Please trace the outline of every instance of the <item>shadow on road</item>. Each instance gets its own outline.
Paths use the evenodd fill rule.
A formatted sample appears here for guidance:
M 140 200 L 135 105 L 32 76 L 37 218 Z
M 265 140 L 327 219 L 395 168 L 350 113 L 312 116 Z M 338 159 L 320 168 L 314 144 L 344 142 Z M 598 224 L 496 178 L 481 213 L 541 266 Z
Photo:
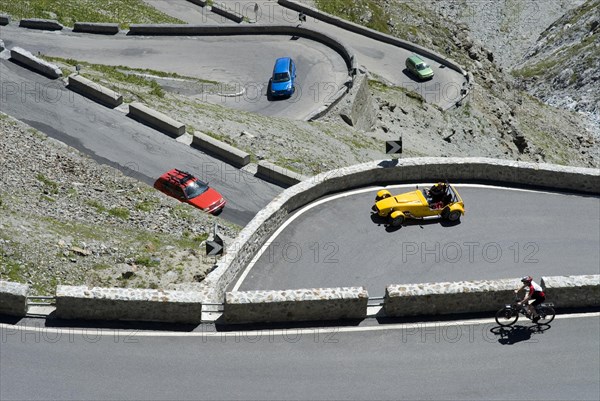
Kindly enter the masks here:
M 541 324 L 539 325 L 532 325 L 528 326 L 518 325 L 508 327 L 498 326 L 491 329 L 491 332 L 498 337 L 498 343 L 505 345 L 510 345 L 525 341 L 531 341 L 533 335 L 542 334 L 551 328 L 551 325 L 547 324 Z
M 392 226 L 388 218 L 379 216 L 377 213 L 371 213 L 370 217 L 372 222 L 380 226 L 384 226 L 386 232 L 391 233 L 395 232 L 403 228 L 413 227 L 417 226 L 424 229 L 425 226 L 438 224 L 444 227 L 453 227 L 459 225 L 460 221 L 451 222 L 440 218 L 420 219 L 411 219 L 405 220 L 401 226 Z

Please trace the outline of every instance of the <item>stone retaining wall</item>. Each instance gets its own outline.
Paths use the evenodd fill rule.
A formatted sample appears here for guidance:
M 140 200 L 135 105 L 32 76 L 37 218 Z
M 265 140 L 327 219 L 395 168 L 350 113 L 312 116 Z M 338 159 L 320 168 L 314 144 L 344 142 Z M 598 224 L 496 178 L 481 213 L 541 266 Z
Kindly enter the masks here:
M 333 320 L 348 319 L 362 319 L 366 317 L 368 294 L 363 287 L 346 287 L 342 288 L 303 289 L 278 291 L 269 291 L 227 292 L 225 299 L 223 318 L 226 323 L 247 323 Z
M 375 40 L 395 46 L 406 49 L 436 61 L 458 72 L 464 76 L 466 86 L 462 91 L 462 96 L 457 105 L 468 95 L 471 88 L 474 84 L 473 75 L 464 70 L 459 64 L 443 56 L 438 53 L 415 44 L 395 37 L 363 26 L 332 15 L 293 0 L 277 0 L 280 6 L 299 12 L 302 12 L 307 15 L 330 24 Z
M 452 182 L 463 182 L 498 183 L 539 187 L 552 190 L 574 190 L 585 193 L 600 194 L 600 170 L 484 158 L 413 158 L 370 162 L 323 173 L 302 182 L 284 191 L 255 216 L 253 220 L 245 226 L 233 243 L 228 246 L 226 253 L 204 281 L 203 288 L 214 297 L 214 302 L 221 302 L 227 287 L 236 276 L 250 261 L 270 236 L 275 231 L 291 212 L 326 195 L 371 185 L 436 181 L 443 177 Z
M 367 75 L 361 73 L 356 76 L 353 86 L 344 101 L 344 106 L 339 114 L 347 124 L 359 130 L 366 131 L 370 131 L 377 121 L 377 111 L 371 95 Z
M 467 73 L 459 64 L 437 53 L 410 42 L 402 40 L 397 38 L 343 19 L 321 11 L 292 0 L 278 0 L 278 4 L 283 7 L 291 9 L 295 11 L 302 12 L 307 15 L 330 24 L 367 37 L 386 43 L 394 45 L 417 53 L 434 60 L 460 73 L 466 77 Z
M 0 281 L 0 315 L 7 315 L 23 317 L 27 314 L 27 298 L 29 291 L 29 287 L 28 285 L 12 282 L 4 281 Z
M 514 290 L 520 286 L 521 282 L 517 279 L 470 281 L 431 283 L 391 285 L 386 288 L 384 300 L 384 309 L 387 316 L 393 317 L 483 312 L 496 311 L 501 308 L 504 304 L 512 302 L 514 297 Z
M 600 306 L 600 275 L 584 275 L 580 276 L 559 276 L 543 277 L 540 284 L 544 287 L 547 301 L 553 302 L 557 308 L 582 307 L 595 307 Z
M 61 319 L 110 320 L 143 321 L 196 324 L 201 322 L 203 297 L 200 293 L 194 292 L 172 291 L 153 290 L 149 289 L 91 288 L 84 286 L 58 286 L 56 292 L 56 316 Z
M 283 25 L 219 25 L 165 24 L 131 24 L 128 35 L 176 35 L 180 36 L 185 35 L 199 36 L 232 35 L 289 35 L 302 37 L 320 42 L 328 46 L 338 53 L 345 61 L 350 74 L 356 69 L 356 62 L 354 54 L 351 49 L 338 40 L 320 31 L 295 26 Z

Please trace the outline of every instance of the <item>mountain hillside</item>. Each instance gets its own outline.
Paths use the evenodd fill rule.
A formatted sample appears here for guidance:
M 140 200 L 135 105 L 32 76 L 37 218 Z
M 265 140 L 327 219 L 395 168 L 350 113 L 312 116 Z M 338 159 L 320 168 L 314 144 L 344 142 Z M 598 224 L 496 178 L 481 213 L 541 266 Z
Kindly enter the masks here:
M 536 44 L 525 55 L 525 60 L 513 71 L 514 75 L 522 79 L 528 91 L 551 105 L 588 114 L 591 118 L 596 133 L 600 138 L 600 0 L 588 0 L 581 6 L 568 12 L 545 30 L 540 36 Z

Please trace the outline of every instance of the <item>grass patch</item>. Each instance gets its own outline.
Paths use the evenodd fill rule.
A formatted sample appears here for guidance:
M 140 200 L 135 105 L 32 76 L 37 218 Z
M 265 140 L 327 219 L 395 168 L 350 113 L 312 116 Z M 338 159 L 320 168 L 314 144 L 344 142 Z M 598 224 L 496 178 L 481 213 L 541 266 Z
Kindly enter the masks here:
M 145 96 L 152 96 L 161 99 L 165 99 L 166 93 L 157 79 L 175 79 L 189 81 L 191 85 L 200 85 L 202 88 L 220 85 L 218 81 L 212 81 L 193 77 L 183 76 L 175 73 L 160 71 L 149 69 L 133 68 L 121 65 L 114 66 L 101 64 L 95 64 L 69 58 L 56 57 L 43 55 L 42 58 L 50 62 L 65 65 L 75 73 L 75 67 L 79 65 L 81 68 L 81 75 L 91 80 L 106 86 L 110 89 L 120 93 L 124 96 L 126 101 L 142 100 Z
M 43 194 L 39 197 L 43 200 L 49 202 L 54 202 L 57 201 L 53 198 L 44 194 Z
M 36 179 L 42 183 L 44 187 L 45 190 L 52 194 L 58 194 L 58 191 L 59 185 L 55 182 L 51 180 L 44 175 L 40 173 L 36 176 Z
M 106 211 L 106 209 L 102 203 L 100 201 L 96 200 L 87 200 L 86 199 L 85 204 L 94 208 L 97 212 L 101 213 Z
M 190 210 L 191 205 L 190 207 L 186 204 L 179 204 L 170 209 L 170 214 L 176 218 L 188 220 L 192 218 L 192 214 Z
M 599 35 L 590 35 L 578 44 L 573 45 L 561 50 L 557 54 L 553 54 L 547 58 L 534 64 L 512 72 L 513 76 L 526 79 L 537 76 L 554 75 L 556 67 L 561 68 L 570 64 L 570 60 L 575 58 L 584 51 L 583 50 L 589 46 L 593 46 Z M 595 59 L 594 55 L 588 57 L 588 61 L 592 61 Z
M 16 20 L 24 18 L 35 18 L 54 19 L 66 26 L 73 26 L 75 22 L 88 22 L 119 23 L 124 30 L 134 23 L 166 23 L 185 24 L 185 22 L 161 12 L 142 0 L 79 0 L 75 1 L 71 0 L 0 0 L 0 13 L 5 13 L 10 15 Z
M 155 209 L 158 204 L 158 201 L 154 199 L 149 199 L 151 200 L 145 200 L 136 204 L 135 208 L 138 210 L 145 212 L 150 212 Z
M 0 252 L 0 277 L 5 281 L 17 282 L 22 283 L 27 283 L 23 273 L 21 264 L 7 257 L 4 257 Z
M 375 30 L 385 33 L 389 33 L 389 28 L 386 22 L 391 18 L 376 1 L 370 0 L 358 0 L 354 1 L 342 0 L 316 0 L 316 6 L 321 10 L 328 13 L 345 19 L 352 22 L 363 25 Z M 364 17 L 369 17 L 365 21 Z
M 134 261 L 135 264 L 147 267 L 156 267 L 160 266 L 160 261 L 147 255 L 143 255 L 145 256 L 140 256 L 135 258 Z
M 161 86 L 155 81 L 150 81 L 151 91 L 150 89 L 150 94 L 157 97 L 162 98 L 164 97 L 165 93 Z
M 108 209 L 108 214 L 112 216 L 120 218 L 124 220 L 125 220 L 129 219 L 130 215 L 129 209 L 120 207 L 116 207 L 109 210 Z
M 420 94 L 414 91 L 406 91 L 405 93 L 407 97 L 417 100 L 420 104 L 425 103 L 425 101 L 424 97 Z

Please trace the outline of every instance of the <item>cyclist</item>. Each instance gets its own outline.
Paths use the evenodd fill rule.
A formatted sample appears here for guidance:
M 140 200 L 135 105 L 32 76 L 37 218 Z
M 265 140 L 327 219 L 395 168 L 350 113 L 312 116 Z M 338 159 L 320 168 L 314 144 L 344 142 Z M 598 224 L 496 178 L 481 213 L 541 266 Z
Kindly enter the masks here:
M 545 301 L 545 294 L 541 286 L 535 282 L 531 276 L 526 276 L 521 279 L 522 286 L 515 290 L 515 294 L 522 290 L 526 288 L 526 293 L 522 301 L 518 303 L 519 305 L 528 302 L 531 298 L 535 301 L 531 303 L 527 303 L 527 308 L 533 322 L 537 322 L 540 318 L 535 309 L 535 307 Z

